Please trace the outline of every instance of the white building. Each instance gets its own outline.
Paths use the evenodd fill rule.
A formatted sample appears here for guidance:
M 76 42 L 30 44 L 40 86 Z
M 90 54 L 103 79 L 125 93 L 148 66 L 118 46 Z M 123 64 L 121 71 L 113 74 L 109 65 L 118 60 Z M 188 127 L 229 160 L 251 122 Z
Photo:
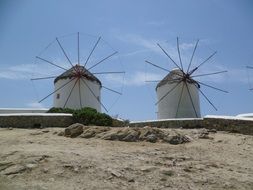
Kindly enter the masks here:
M 182 71 L 178 69 L 173 69 L 163 80 L 159 82 L 156 88 L 158 103 L 157 102 L 158 108 L 158 116 L 157 114 L 158 119 L 179 118 L 196 118 L 200 117 L 200 110 L 199 95 L 198 90 L 199 86 L 196 81 L 188 77 L 184 77 Z M 187 85 L 190 93 L 190 96 L 188 92 Z
M 85 107 L 90 107 L 95 109 L 99 112 L 101 112 L 101 104 L 100 104 L 102 84 L 99 79 L 95 77 L 95 76 L 82 66 L 76 65 L 62 74 L 55 78 L 54 83 L 55 87 L 54 102 L 54 107 L 68 108 L 75 109 L 79 109 Z

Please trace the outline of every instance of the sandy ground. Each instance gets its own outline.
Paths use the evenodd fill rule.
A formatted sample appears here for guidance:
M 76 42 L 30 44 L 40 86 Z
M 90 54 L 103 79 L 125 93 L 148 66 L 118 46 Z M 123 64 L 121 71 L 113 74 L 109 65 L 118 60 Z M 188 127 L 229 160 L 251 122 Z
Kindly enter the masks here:
M 166 143 L 132 142 L 127 142 L 111 141 L 98 139 L 70 138 L 59 136 L 55 133 L 64 130 L 55 128 L 50 128 L 46 129 L 35 129 L 31 130 L 27 129 L 0 129 L 0 190 L 56 190 L 114 189 L 185 189 L 253 189 L 253 136 L 221 132 L 211 134 L 212 139 L 195 139 L 191 142 L 185 144 L 173 145 Z M 192 134 L 197 133 L 197 129 L 179 130 L 178 131 L 188 134 Z

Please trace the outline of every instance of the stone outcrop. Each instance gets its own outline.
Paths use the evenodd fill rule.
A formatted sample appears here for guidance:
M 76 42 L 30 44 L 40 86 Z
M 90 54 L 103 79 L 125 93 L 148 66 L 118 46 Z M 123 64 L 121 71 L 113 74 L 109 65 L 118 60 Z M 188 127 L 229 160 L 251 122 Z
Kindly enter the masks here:
M 82 134 L 83 132 L 84 125 L 79 123 L 74 123 L 76 124 L 73 124 L 66 128 L 64 132 L 64 136 L 73 138 L 78 136 Z
M 65 129 L 64 136 L 71 137 L 92 138 L 97 138 L 105 140 L 119 141 L 132 142 L 145 141 L 153 143 L 158 142 L 164 142 L 176 145 L 176 144 L 180 144 L 187 143 L 193 140 L 193 139 L 183 134 L 176 133 L 172 131 L 170 132 L 160 129 L 148 127 L 140 128 L 131 128 L 127 127 L 121 128 L 116 128 L 97 126 L 84 126 L 81 124 L 77 123 L 70 126 Z

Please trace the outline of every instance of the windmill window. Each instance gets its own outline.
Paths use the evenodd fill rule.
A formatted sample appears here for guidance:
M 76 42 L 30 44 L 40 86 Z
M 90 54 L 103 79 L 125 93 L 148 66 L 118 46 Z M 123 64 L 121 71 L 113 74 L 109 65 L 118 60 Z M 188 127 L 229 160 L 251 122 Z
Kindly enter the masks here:
M 100 101 L 100 97 L 98 95 L 97 100 Z
M 60 99 L 60 94 L 58 92 L 56 95 L 56 99 Z

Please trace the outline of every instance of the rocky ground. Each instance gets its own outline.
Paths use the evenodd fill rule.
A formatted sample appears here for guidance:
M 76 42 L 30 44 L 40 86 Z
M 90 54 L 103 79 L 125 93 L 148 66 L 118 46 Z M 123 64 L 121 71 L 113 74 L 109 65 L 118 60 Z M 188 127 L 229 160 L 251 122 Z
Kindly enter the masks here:
M 253 189 L 253 136 L 222 132 L 208 131 L 204 129 L 152 129 L 147 127 L 142 129 L 116 128 L 84 127 L 80 133 L 77 129 L 78 135 L 73 135 L 71 131 L 64 132 L 61 128 L 34 129 L 0 129 L 0 190 L 56 190 L 113 189 L 202 189 Z M 61 135 L 71 136 L 76 138 L 65 137 Z

